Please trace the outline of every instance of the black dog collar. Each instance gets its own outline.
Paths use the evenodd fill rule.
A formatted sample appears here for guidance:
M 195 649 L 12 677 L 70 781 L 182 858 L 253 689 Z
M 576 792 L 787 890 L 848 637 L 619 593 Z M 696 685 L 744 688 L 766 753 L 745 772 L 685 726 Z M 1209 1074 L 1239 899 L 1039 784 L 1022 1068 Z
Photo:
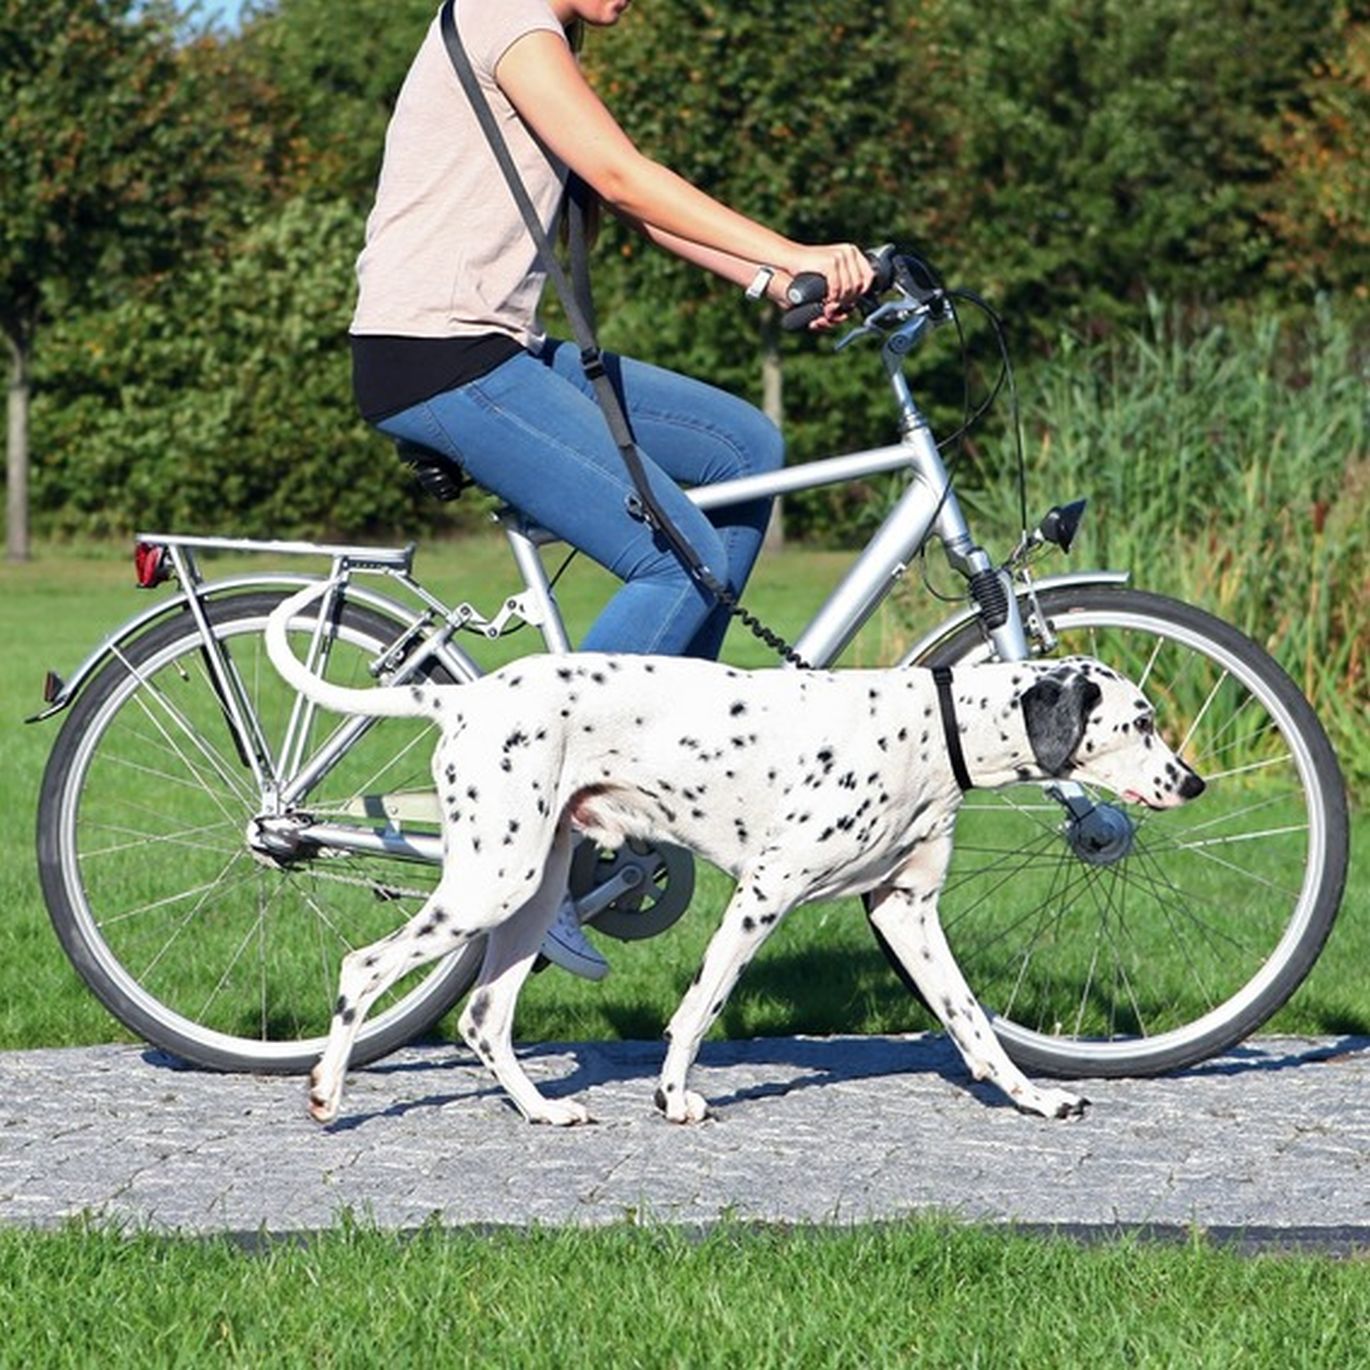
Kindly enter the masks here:
M 974 788 L 966 764 L 957 723 L 952 688 L 952 670 L 947 667 L 933 667 L 932 674 L 937 691 L 941 719 L 948 755 L 953 774 L 961 790 L 965 792 Z

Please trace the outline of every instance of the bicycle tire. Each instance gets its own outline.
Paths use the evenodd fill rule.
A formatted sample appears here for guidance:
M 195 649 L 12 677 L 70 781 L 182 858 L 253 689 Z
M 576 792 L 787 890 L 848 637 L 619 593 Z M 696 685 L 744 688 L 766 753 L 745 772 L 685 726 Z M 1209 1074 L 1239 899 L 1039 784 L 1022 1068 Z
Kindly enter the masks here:
M 1063 840 L 1063 810 L 1036 786 L 969 794 L 958 818 L 956 850 L 942 895 L 942 919 L 952 948 L 1009 1053 L 1024 1068 L 1065 1077 L 1148 1075 L 1193 1065 L 1243 1040 L 1285 1004 L 1313 966 L 1333 925 L 1346 879 L 1349 837 L 1345 790 L 1336 756 L 1315 713 L 1289 676 L 1261 646 L 1222 620 L 1180 601 L 1123 586 L 1054 587 L 1039 594 L 1039 609 L 1059 638 L 1055 653 L 1096 655 L 1141 684 L 1157 707 L 1158 726 L 1208 780 L 1205 796 L 1181 808 L 1159 813 L 1129 810 L 1135 828 L 1130 851 L 1112 864 L 1090 865 Z M 970 622 L 908 666 L 962 665 L 991 655 L 977 623 Z
M 105 665 L 71 707 L 49 757 L 40 791 L 37 840 L 40 880 L 56 934 L 79 975 L 116 1019 L 146 1041 L 190 1063 L 220 1071 L 307 1072 L 322 1051 L 343 953 L 383 935 L 417 910 L 438 869 L 377 855 L 319 851 L 291 860 L 255 856 L 247 831 L 260 807 L 260 790 L 235 743 L 206 661 L 201 633 L 188 607 L 155 625 Z M 379 1058 L 430 1029 L 466 992 L 479 970 L 482 943 L 454 952 L 417 980 L 404 980 L 366 1021 L 351 1057 L 358 1064 Z M 293 697 L 266 657 L 261 630 L 284 592 L 248 592 L 207 603 L 208 622 L 229 655 L 274 752 Z M 371 727 L 308 796 L 310 813 L 356 801 L 359 785 L 432 787 L 421 724 L 388 719 Z M 343 601 L 327 673 L 345 683 L 369 683 L 365 668 L 405 627 L 373 609 Z M 344 721 L 320 711 L 310 725 L 323 738 Z M 452 677 L 435 662 L 425 678 L 449 683 Z M 314 627 L 313 619 L 292 625 L 302 636 Z

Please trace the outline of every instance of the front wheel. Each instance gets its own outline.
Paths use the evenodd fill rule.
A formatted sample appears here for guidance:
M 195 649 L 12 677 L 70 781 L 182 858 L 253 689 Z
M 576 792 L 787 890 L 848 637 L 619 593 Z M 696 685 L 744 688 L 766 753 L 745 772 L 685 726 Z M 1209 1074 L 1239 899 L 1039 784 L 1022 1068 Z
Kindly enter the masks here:
M 1123 587 L 1051 588 L 1039 593 L 1040 609 L 1056 638 L 1052 655 L 1094 655 L 1138 683 L 1156 707 L 1158 728 L 1208 783 L 1204 795 L 1179 809 L 1151 813 L 1110 803 L 1112 795 L 1093 795 L 1128 832 L 1103 853 L 1070 838 L 1065 810 L 1036 784 L 968 795 L 958 818 L 956 848 L 940 904 L 951 947 L 1011 1056 L 1026 1068 L 1064 1076 L 1136 1076 L 1182 1067 L 1218 1053 L 1257 1029 L 1290 997 L 1312 967 L 1331 929 L 1347 874 L 1348 820 L 1344 787 L 1334 752 L 1305 697 L 1268 653 L 1233 627 L 1182 602 Z M 965 665 L 992 657 L 976 623 L 970 623 L 911 665 Z

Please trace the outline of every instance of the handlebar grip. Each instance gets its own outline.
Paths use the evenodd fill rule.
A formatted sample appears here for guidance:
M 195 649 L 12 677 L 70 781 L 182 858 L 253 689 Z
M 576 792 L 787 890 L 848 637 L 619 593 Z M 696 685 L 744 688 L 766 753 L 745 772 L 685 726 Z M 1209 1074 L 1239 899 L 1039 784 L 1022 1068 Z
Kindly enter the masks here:
M 781 317 L 781 328 L 785 331 L 802 331 L 823 314 L 823 302 L 826 298 L 828 290 L 826 278 L 821 273 L 805 272 L 794 276 L 786 290 L 786 298 L 791 306 Z
M 822 274 L 814 272 L 803 272 L 793 277 L 786 291 L 786 299 L 791 306 L 803 306 L 813 304 L 821 304 L 826 298 L 828 291 L 828 282 Z
M 822 302 L 804 304 L 788 310 L 780 317 L 781 328 L 785 331 L 801 331 L 808 328 L 811 323 L 823 315 L 824 311 Z

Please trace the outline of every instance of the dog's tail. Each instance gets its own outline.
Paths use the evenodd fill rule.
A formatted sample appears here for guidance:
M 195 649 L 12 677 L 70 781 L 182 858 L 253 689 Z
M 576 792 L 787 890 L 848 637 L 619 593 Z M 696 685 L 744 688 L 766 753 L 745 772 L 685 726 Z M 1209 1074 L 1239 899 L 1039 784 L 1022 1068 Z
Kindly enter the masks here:
M 379 687 L 362 689 L 341 686 L 320 677 L 296 657 L 288 644 L 287 624 L 330 589 L 332 581 L 312 582 L 272 610 L 265 626 L 265 643 L 272 663 L 288 684 L 308 700 L 340 713 L 377 717 L 421 717 L 432 713 L 431 693 L 422 686 Z

